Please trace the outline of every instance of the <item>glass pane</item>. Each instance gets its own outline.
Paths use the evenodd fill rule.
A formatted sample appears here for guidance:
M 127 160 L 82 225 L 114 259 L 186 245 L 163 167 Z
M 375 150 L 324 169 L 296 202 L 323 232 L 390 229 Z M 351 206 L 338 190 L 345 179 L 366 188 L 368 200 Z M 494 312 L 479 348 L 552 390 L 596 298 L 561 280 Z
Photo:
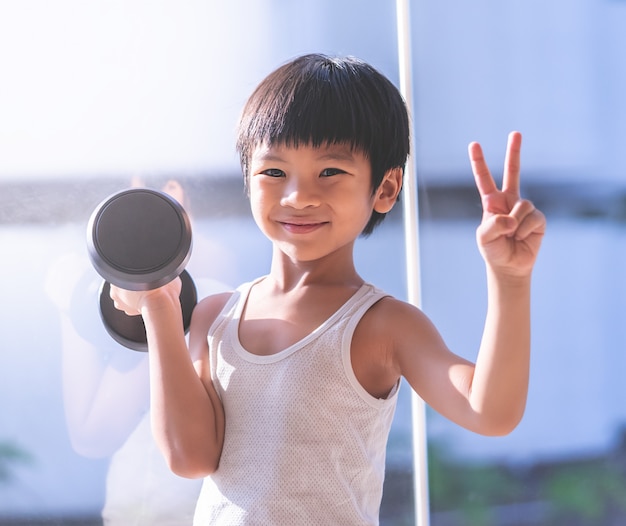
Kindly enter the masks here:
M 192 255 L 187 268 L 202 295 L 230 288 L 267 272 L 271 248 L 251 219 L 234 148 L 234 128 L 241 106 L 255 85 L 267 73 L 295 55 L 314 51 L 358 56 L 370 62 L 395 81 L 397 68 L 394 6 L 347 2 L 339 9 L 334 2 L 247 2 L 245 6 L 195 1 L 181 3 L 46 1 L 0 3 L 0 60 L 4 76 L 0 88 L 0 246 L 4 246 L 0 287 L 7 302 L 0 324 L 0 524 L 105 524 L 189 525 L 201 482 L 172 476 L 156 449 L 149 427 L 147 355 L 118 345 L 105 331 L 97 308 L 102 281 L 89 262 L 86 246 L 87 222 L 96 205 L 115 192 L 137 186 L 166 190 L 181 200 L 191 216 L 194 237 Z M 409 389 L 404 385 L 390 441 L 382 523 L 405 524 L 412 521 Z M 402 226 L 397 212 L 371 238 L 358 243 L 357 254 L 365 278 L 400 297 L 404 296 L 404 264 Z M 388 29 L 373 40 L 381 25 Z

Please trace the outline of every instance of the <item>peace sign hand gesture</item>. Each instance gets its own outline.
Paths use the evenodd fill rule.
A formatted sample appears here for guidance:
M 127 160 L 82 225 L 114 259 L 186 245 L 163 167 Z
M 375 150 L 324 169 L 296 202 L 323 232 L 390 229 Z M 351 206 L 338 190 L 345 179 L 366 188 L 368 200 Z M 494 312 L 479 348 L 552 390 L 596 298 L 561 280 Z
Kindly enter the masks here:
M 485 161 L 481 146 L 475 142 L 471 143 L 468 148 L 471 165 L 483 208 L 483 217 L 476 234 L 479 249 L 486 263 L 494 272 L 513 277 L 529 276 L 535 262 L 545 230 L 546 222 L 544 215 L 528 200 L 521 199 L 519 186 L 520 170 L 521 133 L 517 132 L 510 132 L 508 139 L 503 178 L 502 191 L 498 189 Z

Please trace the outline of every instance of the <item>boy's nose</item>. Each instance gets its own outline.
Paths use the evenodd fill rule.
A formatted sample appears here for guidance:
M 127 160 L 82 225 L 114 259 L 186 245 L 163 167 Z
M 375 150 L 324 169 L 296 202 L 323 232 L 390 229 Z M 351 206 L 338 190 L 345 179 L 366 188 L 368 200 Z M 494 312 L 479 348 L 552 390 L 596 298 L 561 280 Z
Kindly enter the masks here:
M 280 205 L 300 209 L 313 206 L 318 206 L 320 203 L 320 196 L 314 184 L 304 181 L 298 180 L 294 178 L 285 186 L 285 190 Z

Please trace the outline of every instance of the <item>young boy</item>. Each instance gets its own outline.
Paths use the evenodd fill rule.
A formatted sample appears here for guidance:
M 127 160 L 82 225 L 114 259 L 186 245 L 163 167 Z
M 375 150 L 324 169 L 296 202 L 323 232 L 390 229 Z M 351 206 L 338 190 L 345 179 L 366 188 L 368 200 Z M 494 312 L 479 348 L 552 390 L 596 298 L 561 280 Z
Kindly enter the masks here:
M 486 435 L 503 435 L 513 430 L 524 413 L 529 371 L 531 273 L 545 228 L 544 216 L 519 195 L 520 134 L 510 134 L 502 191 L 496 187 L 477 143 L 470 144 L 469 153 L 484 212 L 476 237 L 487 268 L 488 304 L 484 333 L 475 365 L 452 353 L 428 318 L 418 309 L 365 283 L 354 267 L 353 248 L 357 236 L 371 232 L 398 200 L 409 146 L 409 121 L 403 100 L 395 87 L 372 67 L 356 59 L 306 55 L 279 68 L 260 83 L 243 110 L 237 144 L 254 220 L 274 246 L 269 274 L 232 292 L 207 297 L 195 308 L 187 348 L 181 321 L 178 280 L 151 292 L 130 292 L 111 287 L 118 308 L 144 317 L 149 343 L 153 432 L 173 472 L 188 477 L 206 477 L 197 506 L 195 525 L 377 524 L 384 472 L 385 450 L 401 377 L 433 408 L 464 428 Z

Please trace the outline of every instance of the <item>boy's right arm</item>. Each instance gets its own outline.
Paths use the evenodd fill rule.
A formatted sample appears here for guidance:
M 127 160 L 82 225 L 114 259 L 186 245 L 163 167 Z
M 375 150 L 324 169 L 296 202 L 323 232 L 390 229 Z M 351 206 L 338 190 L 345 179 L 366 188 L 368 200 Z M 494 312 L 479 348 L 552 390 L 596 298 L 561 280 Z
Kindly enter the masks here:
M 222 405 L 208 373 L 208 344 L 206 338 L 209 327 L 225 302 L 224 295 L 208 298 L 195 307 L 190 328 L 190 350 L 186 344 L 179 298 L 181 280 L 177 279 L 161 288 L 145 292 L 130 292 L 111 286 L 111 294 L 117 307 L 129 314 L 141 314 L 145 323 L 149 352 L 151 417 L 154 437 L 171 470 L 181 476 L 191 478 L 205 477 L 217 469 L 222 449 L 224 432 L 224 415 Z

